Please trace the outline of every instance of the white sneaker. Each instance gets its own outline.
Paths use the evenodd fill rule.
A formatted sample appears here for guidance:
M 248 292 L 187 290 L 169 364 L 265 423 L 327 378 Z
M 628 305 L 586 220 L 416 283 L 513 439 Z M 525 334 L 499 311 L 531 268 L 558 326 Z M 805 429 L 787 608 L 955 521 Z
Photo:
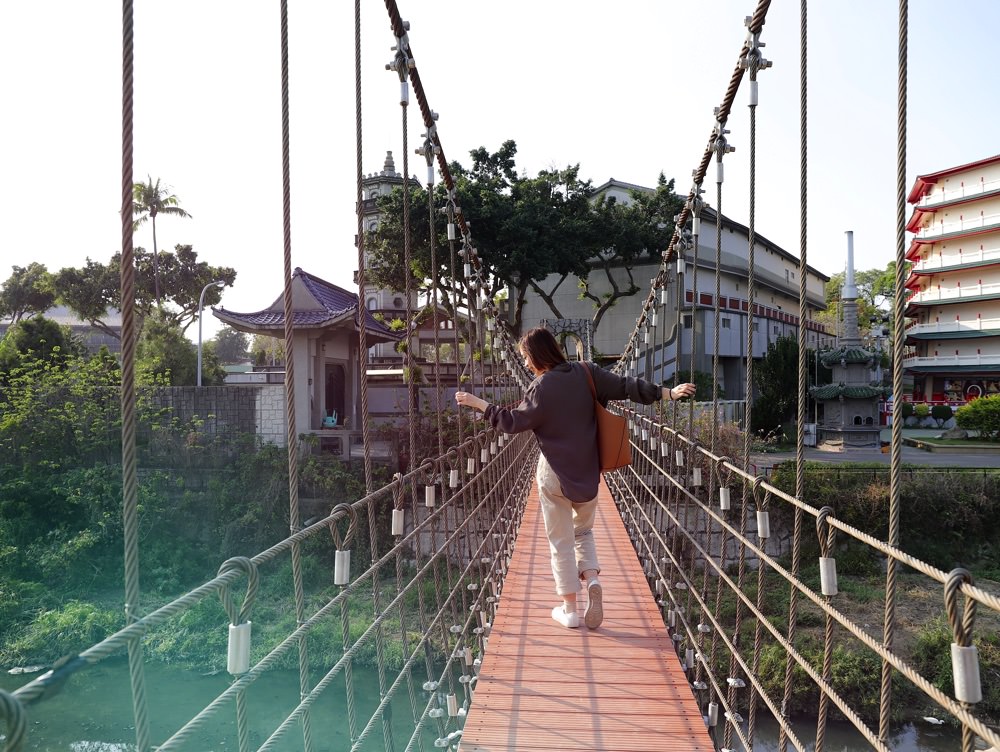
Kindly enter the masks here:
M 588 604 L 585 612 L 584 621 L 586 626 L 591 629 L 599 627 L 603 620 L 603 597 L 601 584 L 597 579 L 593 579 L 588 584 Z
M 563 626 L 571 629 L 580 627 L 580 620 L 577 612 L 567 613 L 562 605 L 552 608 L 552 618 L 557 622 Z

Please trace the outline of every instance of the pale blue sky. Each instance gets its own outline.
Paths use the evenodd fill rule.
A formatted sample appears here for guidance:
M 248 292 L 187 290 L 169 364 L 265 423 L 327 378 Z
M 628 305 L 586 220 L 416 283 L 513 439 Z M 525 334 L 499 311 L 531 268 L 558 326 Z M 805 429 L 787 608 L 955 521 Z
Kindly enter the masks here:
M 745 34 L 742 20 L 756 5 L 746 0 L 575 2 L 435 0 L 399 0 L 416 59 L 448 158 L 468 163 L 469 149 L 517 140 L 519 168 L 530 172 L 580 162 L 582 175 L 598 184 L 610 178 L 652 186 L 661 170 L 686 194 Z M 279 30 L 278 1 L 178 0 L 165 4 L 138 0 L 136 10 L 135 178 L 158 177 L 171 186 L 193 218 L 158 222 L 161 249 L 188 242 L 210 263 L 232 265 L 240 275 L 222 303 L 233 311 L 264 308 L 280 292 L 282 261 Z M 119 4 L 57 1 L 5 4 L 0 14 L 0 102 L 5 114 L 0 151 L 0 274 L 6 279 L 10 265 L 40 260 L 52 269 L 106 259 L 119 248 L 121 47 Z M 897 3 L 881 0 L 813 1 L 809 13 L 809 261 L 826 274 L 843 268 L 844 230 L 854 229 L 859 268 L 882 266 L 895 255 Z M 353 3 L 290 0 L 293 264 L 349 288 L 355 264 L 355 188 Z M 999 27 L 1000 5 L 989 0 L 911 1 L 908 178 L 999 153 L 992 31 Z M 757 155 L 757 231 L 796 254 L 799 240 L 799 2 L 774 0 L 761 38 L 775 67 L 761 73 Z M 379 171 L 388 149 L 402 167 L 398 81 L 385 67 L 393 43 L 383 2 L 364 0 L 364 171 Z M 733 108 L 722 211 L 747 223 L 748 121 L 745 88 Z M 417 108 L 411 106 L 410 148 L 418 145 L 422 129 Z M 410 171 L 424 177 L 423 160 L 410 152 Z M 706 178 L 707 197 L 714 204 L 714 171 Z M 152 246 L 145 228 L 135 243 Z M 206 318 L 206 338 L 217 327 Z

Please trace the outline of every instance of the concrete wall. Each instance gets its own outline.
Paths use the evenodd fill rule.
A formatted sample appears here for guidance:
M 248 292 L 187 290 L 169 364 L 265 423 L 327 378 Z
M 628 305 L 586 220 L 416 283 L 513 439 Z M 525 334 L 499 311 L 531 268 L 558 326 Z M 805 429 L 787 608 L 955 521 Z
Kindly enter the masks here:
M 149 401 L 152 407 L 170 409 L 169 417 L 183 424 L 195 419 L 199 420 L 198 431 L 210 440 L 220 438 L 235 438 L 241 435 L 257 435 L 263 443 L 286 444 L 285 394 L 284 385 L 247 384 L 215 387 L 170 387 L 142 390 L 139 398 Z

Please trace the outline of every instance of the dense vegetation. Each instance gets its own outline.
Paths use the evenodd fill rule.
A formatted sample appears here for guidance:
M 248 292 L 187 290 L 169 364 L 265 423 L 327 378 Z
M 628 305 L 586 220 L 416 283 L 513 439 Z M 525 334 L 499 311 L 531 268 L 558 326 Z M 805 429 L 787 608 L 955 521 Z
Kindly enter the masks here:
M 5 459 L 0 468 L 0 665 L 45 662 L 90 645 L 122 625 L 122 554 L 119 366 L 106 351 L 89 358 L 60 346 L 32 347 L 23 331 L 53 333 L 40 317 L 22 320 L 2 346 L 5 368 L 0 374 L 0 449 Z M 284 449 L 258 445 L 253 437 L 235 436 L 212 439 L 198 436 L 198 418 L 183 422 L 146 402 L 140 389 L 139 527 L 143 598 L 139 611 L 147 612 L 213 576 L 221 562 L 234 555 L 252 555 L 287 536 L 289 530 L 287 460 Z M 307 454 L 300 462 L 302 488 L 329 506 L 365 495 L 361 471 L 321 454 Z M 216 599 L 199 605 L 182 619 L 187 627 L 154 639 L 151 649 L 165 659 L 203 658 L 212 641 L 200 645 L 191 620 L 214 619 L 220 606 Z M 328 537 L 306 550 L 305 571 L 318 583 L 329 578 L 333 555 Z M 141 360 L 138 370 L 152 386 L 169 384 L 169 373 L 156 371 L 154 359 Z M 361 566 L 368 556 L 367 528 L 360 531 L 354 560 Z M 289 585 L 280 572 L 272 596 Z M 177 356 L 160 346 L 150 348 L 159 356 Z M 159 460 L 155 470 L 144 459 L 155 454 Z M 177 643 L 185 633 L 192 643 L 186 647 Z M 157 327 L 149 327 L 144 335 L 152 337 Z
M 957 471 L 920 467 L 903 467 L 901 478 L 900 548 L 945 571 L 961 566 L 971 571 L 977 583 L 995 590 L 1000 577 L 1000 470 Z M 889 469 L 884 465 L 806 463 L 804 495 L 814 507 L 831 506 L 837 518 L 863 532 L 886 540 L 889 496 Z M 952 692 L 950 645 L 954 638 L 943 612 L 942 588 L 903 566 L 897 610 L 912 608 L 896 647 L 919 672 L 947 694 Z M 838 533 L 835 554 L 842 589 L 835 605 L 845 613 L 865 612 L 870 603 L 878 609 L 884 596 L 883 556 L 866 545 Z M 843 644 L 834 655 L 834 681 L 865 717 L 877 717 L 878 692 L 864 676 L 879 675 L 878 660 L 870 651 Z M 1000 719 L 1000 618 L 981 611 L 974 633 L 979 653 L 983 692 L 977 711 L 988 718 Z M 802 546 L 803 580 L 818 592 L 818 541 L 811 529 L 807 529 Z M 929 705 L 922 694 L 901 680 L 893 704 L 899 708 Z M 787 492 L 794 492 L 795 464 L 789 461 L 775 468 L 773 483 Z M 821 655 L 822 643 L 806 628 L 801 639 L 804 652 L 813 658 Z M 783 683 L 783 654 L 776 648 L 772 673 L 764 683 L 778 687 Z M 771 503 L 772 516 L 790 528 L 792 512 L 788 505 Z M 799 625 L 819 627 L 822 616 L 807 607 L 799 618 Z M 815 708 L 815 697 L 805 690 L 792 704 L 801 709 Z M 767 672 L 768 659 L 761 662 Z

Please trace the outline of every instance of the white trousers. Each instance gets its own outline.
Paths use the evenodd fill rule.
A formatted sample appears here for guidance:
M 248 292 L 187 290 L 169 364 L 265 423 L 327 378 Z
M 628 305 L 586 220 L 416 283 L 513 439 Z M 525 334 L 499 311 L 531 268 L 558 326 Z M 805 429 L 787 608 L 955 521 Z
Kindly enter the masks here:
M 551 553 L 551 565 L 557 594 L 564 595 L 577 592 L 580 588 L 580 573 L 591 569 L 600 571 L 592 530 L 598 497 L 586 502 L 573 502 L 563 495 L 558 478 L 549 465 L 544 456 L 540 455 L 536 471 L 536 481 L 539 493 L 540 504 Z

